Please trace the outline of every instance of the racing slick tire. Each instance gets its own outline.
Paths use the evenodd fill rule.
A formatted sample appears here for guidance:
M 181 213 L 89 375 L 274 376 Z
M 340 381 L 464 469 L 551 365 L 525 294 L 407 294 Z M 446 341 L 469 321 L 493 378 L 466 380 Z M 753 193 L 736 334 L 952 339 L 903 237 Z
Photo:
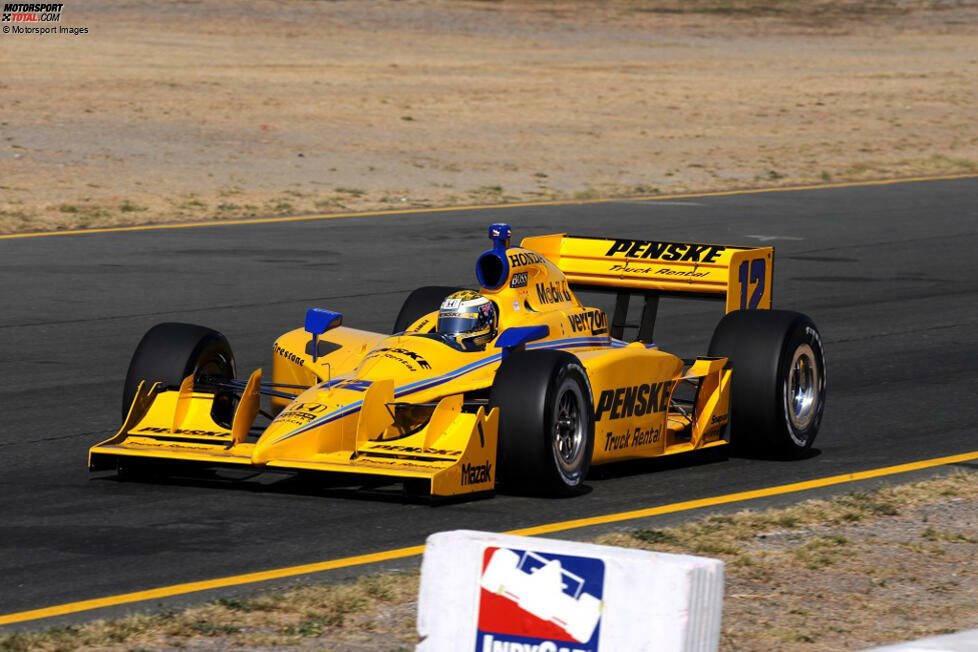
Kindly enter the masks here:
M 143 337 L 132 356 L 125 381 L 122 400 L 122 419 L 125 420 L 141 380 L 159 382 L 169 388 L 178 388 L 184 379 L 189 375 L 228 379 L 234 378 L 235 370 L 234 356 L 227 338 L 217 331 L 197 325 L 181 323 L 161 323 L 152 327 Z M 229 428 L 233 418 L 234 404 L 233 395 L 217 393 L 211 415 L 216 422 Z
M 439 309 L 441 304 L 449 295 L 462 289 L 448 286 L 424 286 L 413 291 L 405 300 L 395 321 L 392 333 L 394 334 L 403 332 L 412 324 L 423 316 Z
M 782 458 L 799 458 L 807 455 L 817 434 L 823 413 L 826 395 L 826 366 L 821 338 L 813 321 L 802 313 L 777 310 L 745 310 L 729 312 L 716 327 L 709 348 L 709 356 L 727 356 L 732 364 L 730 426 L 731 443 L 740 451 Z
M 570 495 L 576 493 L 582 485 L 589 469 L 594 443 L 593 403 L 587 374 L 579 360 L 568 352 L 551 350 L 513 352 L 504 360 L 496 374 L 490 393 L 490 407 L 499 407 L 497 474 L 505 486 L 521 491 L 551 495 Z

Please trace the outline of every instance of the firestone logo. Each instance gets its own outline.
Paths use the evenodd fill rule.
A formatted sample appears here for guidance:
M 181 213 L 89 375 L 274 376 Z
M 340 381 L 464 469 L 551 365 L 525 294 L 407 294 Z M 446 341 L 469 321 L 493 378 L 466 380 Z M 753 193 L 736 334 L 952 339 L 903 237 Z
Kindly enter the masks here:
M 60 22 L 64 3 L 48 3 L 44 4 L 32 3 L 4 3 L 1 22 L 24 22 L 28 23 L 39 22 Z

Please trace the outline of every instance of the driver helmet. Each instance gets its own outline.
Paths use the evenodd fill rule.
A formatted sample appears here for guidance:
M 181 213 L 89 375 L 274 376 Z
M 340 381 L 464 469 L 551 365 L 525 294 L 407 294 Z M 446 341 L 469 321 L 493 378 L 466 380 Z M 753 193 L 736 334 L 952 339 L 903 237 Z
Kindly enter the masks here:
M 449 295 L 440 306 L 437 324 L 437 332 L 453 338 L 462 346 L 483 346 L 495 337 L 498 323 L 497 311 L 492 301 L 472 290 L 462 290 Z

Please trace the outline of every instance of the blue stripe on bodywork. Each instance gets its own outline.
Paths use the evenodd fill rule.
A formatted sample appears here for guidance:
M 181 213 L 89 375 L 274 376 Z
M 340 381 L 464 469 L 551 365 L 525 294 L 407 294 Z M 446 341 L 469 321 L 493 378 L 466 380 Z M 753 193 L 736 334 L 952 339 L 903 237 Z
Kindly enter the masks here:
M 500 360 L 502 353 L 497 353 L 437 377 L 415 382 L 395 389 L 394 396 L 399 397 L 404 395 L 421 391 L 437 386 Z M 605 344 L 615 349 L 626 344 L 606 337 L 585 337 L 537 343 L 528 345 L 526 349 L 552 349 L 575 348 Z M 358 411 L 362 405 L 361 399 L 315 419 L 301 428 L 288 432 L 271 443 L 277 443 L 328 423 Z M 324 385 L 324 388 L 339 384 L 342 380 L 338 379 Z

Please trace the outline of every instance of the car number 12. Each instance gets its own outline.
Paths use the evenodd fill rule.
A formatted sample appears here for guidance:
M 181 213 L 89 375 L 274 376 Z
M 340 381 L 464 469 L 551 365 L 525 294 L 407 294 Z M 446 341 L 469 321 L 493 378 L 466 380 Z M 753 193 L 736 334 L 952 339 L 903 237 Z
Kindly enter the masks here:
M 749 261 L 745 261 L 741 263 L 738 270 L 741 289 L 741 294 L 740 309 L 756 309 L 760 302 L 764 292 L 765 280 L 765 260 L 760 258 Z M 748 294 L 750 286 L 755 286 L 753 290 L 748 303 Z

